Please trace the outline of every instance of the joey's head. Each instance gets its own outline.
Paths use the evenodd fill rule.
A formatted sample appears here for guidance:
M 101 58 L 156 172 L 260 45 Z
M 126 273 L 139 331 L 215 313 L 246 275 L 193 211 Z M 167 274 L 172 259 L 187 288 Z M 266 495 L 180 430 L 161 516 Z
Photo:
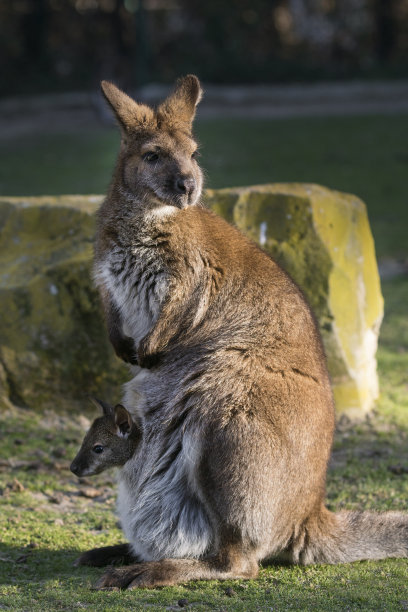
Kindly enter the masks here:
M 141 434 L 139 427 L 134 423 L 130 414 L 123 406 L 119 404 L 113 407 L 99 400 L 92 400 L 103 410 L 103 416 L 95 419 L 90 429 L 85 436 L 80 449 L 70 466 L 70 470 L 78 477 L 95 475 L 111 467 L 124 465 L 133 455 L 140 440 Z
M 135 207 L 154 208 L 167 205 L 182 209 L 197 204 L 202 191 L 203 175 L 197 161 L 197 144 L 192 135 L 192 125 L 197 105 L 201 98 L 202 92 L 199 81 L 195 75 L 189 75 L 178 80 L 172 94 L 154 110 L 143 104 L 139 104 L 111 83 L 103 81 L 101 85 L 103 93 L 115 115 L 121 131 L 121 147 L 112 185 L 135 201 Z

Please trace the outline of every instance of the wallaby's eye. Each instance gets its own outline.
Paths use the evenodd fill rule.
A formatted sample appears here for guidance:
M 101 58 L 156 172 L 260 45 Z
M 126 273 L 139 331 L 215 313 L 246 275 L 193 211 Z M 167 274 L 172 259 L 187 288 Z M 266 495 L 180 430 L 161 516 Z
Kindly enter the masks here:
M 104 451 L 104 447 L 100 445 L 95 445 L 92 450 L 96 453 L 99 454 L 103 452 Z
M 143 155 L 143 157 L 144 161 L 151 162 L 157 161 L 159 158 L 159 157 L 158 153 L 154 152 L 148 152 Z
M 193 152 L 191 156 L 192 159 L 196 159 L 201 156 L 200 155 L 200 154 L 198 150 L 197 150 Z

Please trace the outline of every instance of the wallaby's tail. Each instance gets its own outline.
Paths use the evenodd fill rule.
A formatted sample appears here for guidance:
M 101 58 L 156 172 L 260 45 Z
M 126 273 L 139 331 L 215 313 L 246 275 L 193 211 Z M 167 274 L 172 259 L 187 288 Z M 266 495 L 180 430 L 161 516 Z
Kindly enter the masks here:
M 408 557 L 408 514 L 397 512 L 376 513 L 366 512 L 351 512 L 345 511 L 334 514 L 323 508 L 320 513 L 307 521 L 304 525 L 302 531 L 292 545 L 292 560 L 301 564 L 320 563 L 333 563 L 349 562 L 366 559 L 383 559 L 389 557 Z

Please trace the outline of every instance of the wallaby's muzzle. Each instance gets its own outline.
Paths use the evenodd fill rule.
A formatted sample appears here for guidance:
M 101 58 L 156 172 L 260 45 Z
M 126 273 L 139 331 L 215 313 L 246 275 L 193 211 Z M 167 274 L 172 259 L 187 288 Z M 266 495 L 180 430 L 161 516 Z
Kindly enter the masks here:
M 172 198 L 174 204 L 181 209 L 186 207 L 196 202 L 197 183 L 194 177 L 190 176 L 182 175 L 177 175 L 174 179 L 173 188 L 172 190 L 175 195 L 175 198 Z

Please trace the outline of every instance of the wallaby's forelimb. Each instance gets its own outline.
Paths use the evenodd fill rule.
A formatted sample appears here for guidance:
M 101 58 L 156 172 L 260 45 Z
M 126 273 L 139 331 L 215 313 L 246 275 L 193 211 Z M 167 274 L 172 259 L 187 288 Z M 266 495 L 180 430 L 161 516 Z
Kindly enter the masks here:
M 136 347 L 132 338 L 123 334 L 122 321 L 119 310 L 112 301 L 107 294 L 103 296 L 103 302 L 109 338 L 117 356 L 127 363 L 137 365 Z

